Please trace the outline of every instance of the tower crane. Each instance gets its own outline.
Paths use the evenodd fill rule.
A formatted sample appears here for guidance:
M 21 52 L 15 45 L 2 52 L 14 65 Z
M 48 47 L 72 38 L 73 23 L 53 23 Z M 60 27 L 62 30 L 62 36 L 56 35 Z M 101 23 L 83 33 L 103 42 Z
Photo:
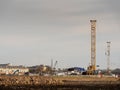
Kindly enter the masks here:
M 87 69 L 87 74 L 90 75 L 94 75 L 96 70 L 96 20 L 90 20 L 91 24 L 91 62 Z

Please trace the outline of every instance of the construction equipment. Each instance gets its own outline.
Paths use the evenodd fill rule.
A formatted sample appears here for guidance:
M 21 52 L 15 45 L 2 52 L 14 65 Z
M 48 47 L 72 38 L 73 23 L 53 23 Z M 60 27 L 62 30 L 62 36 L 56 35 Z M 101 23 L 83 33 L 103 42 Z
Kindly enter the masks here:
M 18 75 L 19 74 L 19 70 L 15 70 L 17 71 L 14 71 L 13 75 Z
M 96 70 L 96 20 L 90 20 L 91 24 L 91 62 L 87 69 L 87 74 L 90 75 L 94 75 Z
M 55 61 L 54 65 L 54 69 L 56 69 L 56 64 L 57 66 L 58 61 Z
M 55 61 L 54 65 L 53 63 L 53 59 L 51 59 L 51 75 L 53 75 L 55 73 L 56 69 L 56 68 L 58 61 Z

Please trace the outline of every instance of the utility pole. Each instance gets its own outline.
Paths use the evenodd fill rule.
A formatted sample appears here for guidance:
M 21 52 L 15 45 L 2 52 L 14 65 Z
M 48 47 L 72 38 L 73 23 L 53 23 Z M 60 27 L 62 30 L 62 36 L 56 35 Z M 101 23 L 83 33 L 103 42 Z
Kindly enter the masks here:
M 106 53 L 107 59 L 107 72 L 109 75 L 110 71 L 110 46 L 111 42 L 110 41 L 105 43 L 107 43 L 107 49 Z

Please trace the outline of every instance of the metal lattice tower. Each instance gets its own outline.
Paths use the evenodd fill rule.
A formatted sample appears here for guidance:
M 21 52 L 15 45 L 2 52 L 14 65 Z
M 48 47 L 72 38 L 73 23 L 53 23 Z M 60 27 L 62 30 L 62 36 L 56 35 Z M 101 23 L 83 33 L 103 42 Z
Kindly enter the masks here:
M 91 62 L 92 70 L 95 71 L 96 69 L 96 20 L 90 20 L 91 24 Z
M 107 59 L 107 71 L 109 74 L 110 70 L 110 46 L 111 42 L 107 42 L 107 53 L 106 51 Z

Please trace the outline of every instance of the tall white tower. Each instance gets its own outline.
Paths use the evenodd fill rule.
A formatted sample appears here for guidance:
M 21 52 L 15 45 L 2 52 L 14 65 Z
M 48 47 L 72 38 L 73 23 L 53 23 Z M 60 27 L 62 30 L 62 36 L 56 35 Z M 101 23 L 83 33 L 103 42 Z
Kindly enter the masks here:
M 107 57 L 107 73 L 110 73 L 110 46 L 111 42 L 106 42 L 107 44 L 107 49 L 106 53 Z

